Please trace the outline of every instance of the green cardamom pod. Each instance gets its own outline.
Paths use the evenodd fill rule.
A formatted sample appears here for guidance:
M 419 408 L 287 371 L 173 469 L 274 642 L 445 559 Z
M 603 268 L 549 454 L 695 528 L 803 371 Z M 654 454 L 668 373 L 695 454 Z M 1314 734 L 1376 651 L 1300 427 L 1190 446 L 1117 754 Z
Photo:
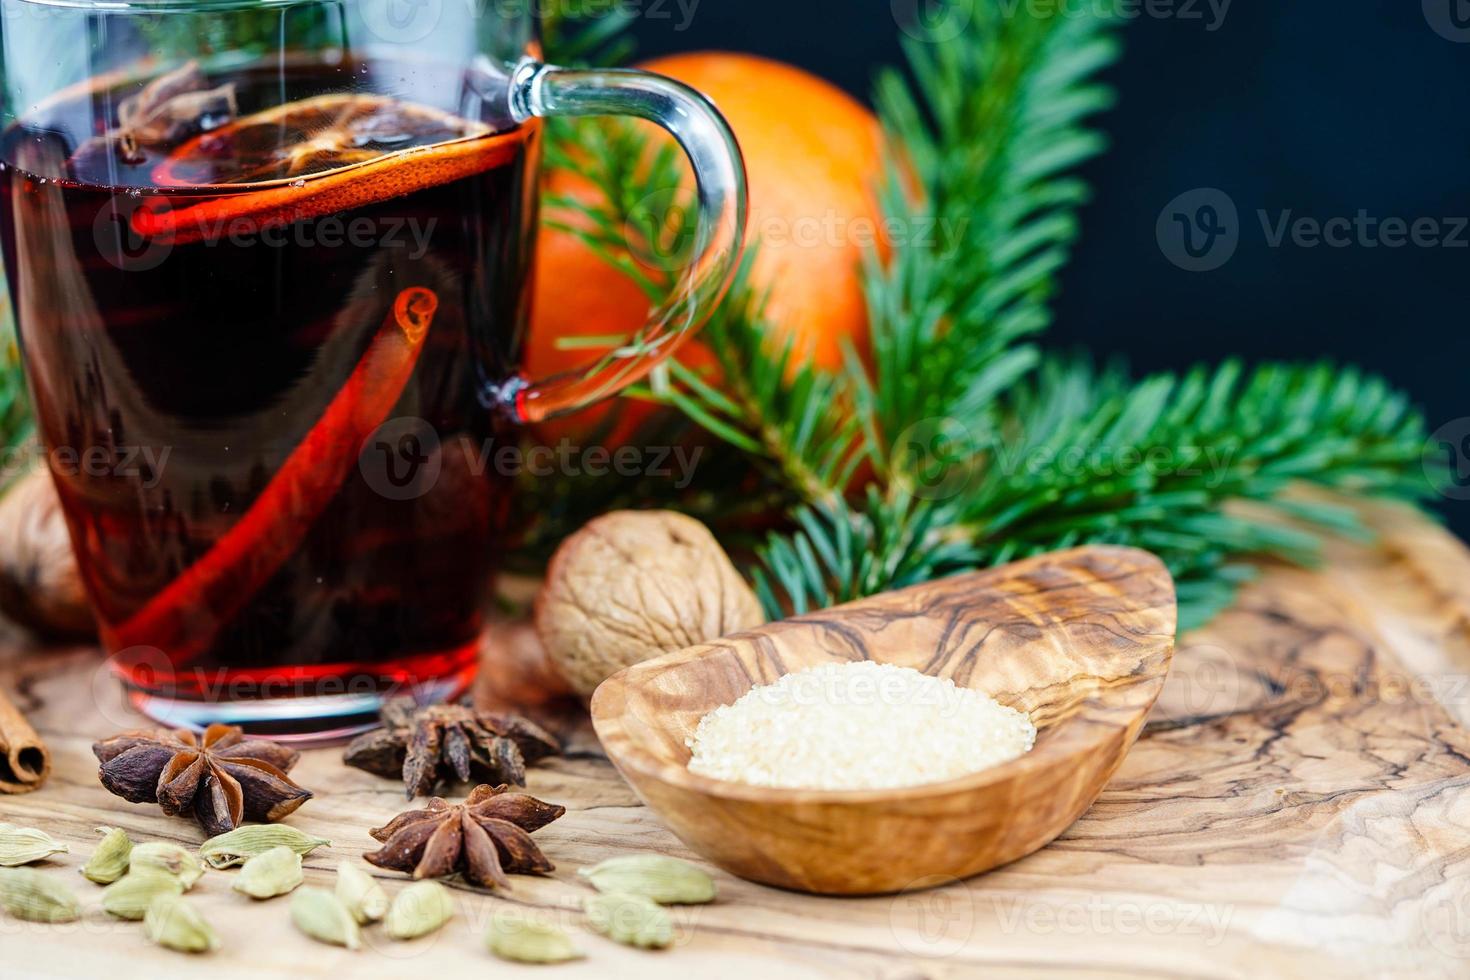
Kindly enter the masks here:
M 387 913 L 384 924 L 388 937 L 398 940 L 408 940 L 432 933 L 447 923 L 454 915 L 453 901 L 449 891 L 436 881 L 420 881 L 408 886 L 398 893 Z
M 199 854 L 210 866 L 219 869 L 241 864 L 248 858 L 278 846 L 285 846 L 302 856 L 321 846 L 330 846 L 331 841 L 310 836 L 293 827 L 277 824 L 240 827 L 206 841 L 199 849 Z
M 525 963 L 557 963 L 581 958 L 583 954 L 564 931 L 553 925 L 518 914 L 501 911 L 493 916 L 485 939 L 488 950 L 499 958 Z
M 657 904 L 643 896 L 616 892 L 610 892 L 588 897 L 583 903 L 589 924 L 594 930 L 619 943 L 640 948 L 666 948 L 673 943 L 673 925 L 668 913 Z
M 80 869 L 80 873 L 94 883 L 105 885 L 112 884 L 128 872 L 133 844 L 124 830 L 116 828 L 98 827 L 97 831 L 103 834 L 102 839 L 85 865 Z
M 0 907 L 16 918 L 37 922 L 55 923 L 75 921 L 81 917 L 81 906 L 72 891 L 58 881 L 32 868 L 0 868 Z
M 344 905 L 330 892 L 318 887 L 308 886 L 297 890 L 292 897 L 290 910 L 293 923 L 305 934 L 319 941 L 356 950 L 360 945 L 360 932 L 356 921 Z
M 6 824 L 0 828 L 0 866 L 13 867 L 33 863 L 55 854 L 68 852 L 68 845 L 58 842 L 47 834 L 37 829 Z
M 129 864 L 131 870 L 149 869 L 165 872 L 178 878 L 186 891 L 191 889 L 204 874 L 204 865 L 186 848 L 173 842 L 157 841 L 134 845 L 131 850 Z
M 162 894 L 155 898 L 148 908 L 144 920 L 144 930 L 149 939 L 160 946 L 182 952 L 195 953 L 209 952 L 218 948 L 219 941 L 212 927 L 179 894 Z
M 610 858 L 593 867 L 579 869 L 578 873 L 601 892 L 617 892 L 641 896 L 661 905 L 676 904 L 701 904 L 713 901 L 716 896 L 715 881 L 698 867 L 680 860 L 660 855 L 644 854 Z
M 359 925 L 366 925 L 381 920 L 390 908 L 387 894 L 375 878 L 354 864 L 344 861 L 338 864 L 335 894 L 352 915 Z
M 303 882 L 302 857 L 286 846 L 278 846 L 247 859 L 232 884 L 232 889 L 256 899 L 266 899 L 289 893 Z
M 144 918 L 154 899 L 164 895 L 179 896 L 186 890 L 183 882 L 176 876 L 156 867 L 134 867 L 129 873 L 103 890 L 101 900 L 102 909 L 110 914 L 119 918 L 136 921 Z

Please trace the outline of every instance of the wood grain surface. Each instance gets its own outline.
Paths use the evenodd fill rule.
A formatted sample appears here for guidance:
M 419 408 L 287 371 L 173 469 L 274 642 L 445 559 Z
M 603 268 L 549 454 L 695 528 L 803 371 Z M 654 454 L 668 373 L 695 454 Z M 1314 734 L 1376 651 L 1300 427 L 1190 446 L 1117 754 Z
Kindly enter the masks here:
M 43 927 L 0 917 L 0 975 L 129 978 L 494 976 L 789 977 L 1129 976 L 1134 977 L 1386 976 L 1465 977 L 1470 965 L 1470 554 L 1447 534 L 1416 519 L 1383 510 L 1378 547 L 1336 543 L 1319 571 L 1270 566 L 1210 628 L 1182 637 L 1168 681 L 1142 737 L 1092 808 L 1049 847 L 987 874 L 924 891 L 875 898 L 819 898 L 752 884 L 716 870 L 721 892 L 717 904 L 674 911 L 678 943 L 659 954 L 624 949 L 580 929 L 578 868 L 611 855 L 649 851 L 693 857 L 618 778 L 577 713 L 539 713 L 570 736 L 569 754 L 531 771 L 531 792 L 569 807 L 568 815 L 535 835 L 558 869 L 550 879 L 516 878 L 511 892 L 493 896 L 455 885 L 458 916 L 443 932 L 408 944 L 386 943 L 375 929 L 357 954 L 315 944 L 294 932 L 282 900 L 255 904 L 230 891 L 228 874 L 210 872 L 190 896 L 220 932 L 223 947 L 206 959 L 150 948 L 137 925 L 109 920 L 95 909 L 98 889 L 77 875 L 101 824 L 122 825 L 138 838 L 199 842 L 196 827 L 108 796 L 98 783 L 89 746 L 96 737 L 137 724 L 93 649 L 39 650 L 12 643 L 0 656 L 0 680 L 50 743 L 55 766 L 44 790 L 0 799 L 0 820 L 40 826 L 71 843 L 72 853 L 40 868 L 70 883 L 91 907 L 82 923 Z M 339 765 L 336 750 L 310 751 L 293 774 L 320 794 L 289 821 L 336 843 L 307 858 L 308 880 L 329 885 L 333 866 L 376 845 L 365 833 L 404 807 L 397 785 Z M 490 912 L 507 904 L 536 910 L 575 931 L 588 958 L 555 968 L 514 967 L 491 959 L 479 941 Z M 497 638 L 514 644 L 522 634 L 503 628 Z M 394 892 L 400 879 L 375 870 Z
M 591 718 L 605 752 L 655 814 L 697 852 L 742 877 L 808 893 L 851 895 L 899 892 L 936 876 L 964 878 L 1019 858 L 1050 842 L 1088 808 L 1125 757 L 1165 681 L 1175 642 L 1176 610 L 1173 584 L 1161 561 L 1146 552 L 1117 547 L 1089 547 L 1045 555 L 988 570 L 920 585 L 761 627 L 636 665 L 603 682 L 592 699 Z M 743 786 L 690 773 L 687 741 L 705 714 L 791 672 L 854 659 L 896 664 L 979 690 L 1029 714 L 1039 730 L 1034 749 L 1009 763 L 943 783 L 878 791 L 816 791 Z

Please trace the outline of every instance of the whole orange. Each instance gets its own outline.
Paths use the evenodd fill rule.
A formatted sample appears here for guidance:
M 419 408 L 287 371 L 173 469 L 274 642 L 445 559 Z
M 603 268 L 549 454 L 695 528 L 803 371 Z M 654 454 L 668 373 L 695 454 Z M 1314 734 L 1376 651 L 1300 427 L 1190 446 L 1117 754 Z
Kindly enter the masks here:
M 745 156 L 750 204 L 748 239 L 757 250 L 751 285 L 768 296 L 766 310 L 775 343 L 794 342 L 794 364 L 841 365 L 844 340 L 866 353 L 867 321 L 861 278 L 863 255 L 873 248 L 886 255 L 876 191 L 883 163 L 880 123 L 868 109 L 835 86 L 803 70 L 765 58 L 735 53 L 699 52 L 655 59 L 638 66 L 682 81 L 709 96 L 730 123 Z M 642 323 L 649 305 L 638 287 L 568 232 L 543 226 L 540 233 L 533 312 L 524 361 L 532 378 L 574 369 L 589 359 L 588 351 L 559 349 L 557 338 L 631 334 Z M 540 428 L 542 438 L 585 435 L 608 417 L 607 405 Z M 624 402 L 609 442 L 625 439 L 648 409 Z M 593 190 L 573 174 L 553 174 L 550 189 L 557 193 L 590 194 Z M 686 363 L 705 364 L 710 358 L 691 341 L 678 356 Z

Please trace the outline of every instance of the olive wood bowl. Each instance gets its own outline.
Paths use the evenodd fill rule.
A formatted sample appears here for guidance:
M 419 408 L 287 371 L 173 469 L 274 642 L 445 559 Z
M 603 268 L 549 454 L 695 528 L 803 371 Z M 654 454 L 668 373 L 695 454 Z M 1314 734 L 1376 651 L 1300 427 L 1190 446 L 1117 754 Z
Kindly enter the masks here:
M 606 680 L 590 702 L 593 724 L 609 757 L 647 805 L 690 847 L 734 875 L 781 887 L 819 894 L 875 894 L 939 884 L 979 873 L 1029 854 L 1055 839 L 1093 803 L 1132 745 L 1163 685 L 1173 651 L 1177 608 L 1172 580 L 1159 559 L 1141 550 L 1095 546 L 1049 554 L 993 569 L 924 584 L 772 624 L 637 664 Z M 861 659 L 892 663 L 945 677 L 1030 713 L 1039 733 L 1033 750 L 1010 762 L 950 781 L 897 789 L 838 791 L 756 787 L 692 774 L 686 741 L 705 714 L 786 673 L 829 662 Z

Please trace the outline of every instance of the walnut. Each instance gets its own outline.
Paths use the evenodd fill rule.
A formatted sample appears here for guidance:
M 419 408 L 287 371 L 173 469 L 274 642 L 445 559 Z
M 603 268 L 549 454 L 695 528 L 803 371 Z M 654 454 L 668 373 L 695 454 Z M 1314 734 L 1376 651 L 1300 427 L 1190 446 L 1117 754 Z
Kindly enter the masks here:
M 627 666 L 669 652 L 761 625 L 765 619 L 758 601 L 711 533 L 699 521 L 669 511 L 616 511 L 593 520 L 562 543 L 550 563 L 547 580 L 536 603 L 536 626 L 550 658 L 574 690 L 586 697 L 607 677 Z

